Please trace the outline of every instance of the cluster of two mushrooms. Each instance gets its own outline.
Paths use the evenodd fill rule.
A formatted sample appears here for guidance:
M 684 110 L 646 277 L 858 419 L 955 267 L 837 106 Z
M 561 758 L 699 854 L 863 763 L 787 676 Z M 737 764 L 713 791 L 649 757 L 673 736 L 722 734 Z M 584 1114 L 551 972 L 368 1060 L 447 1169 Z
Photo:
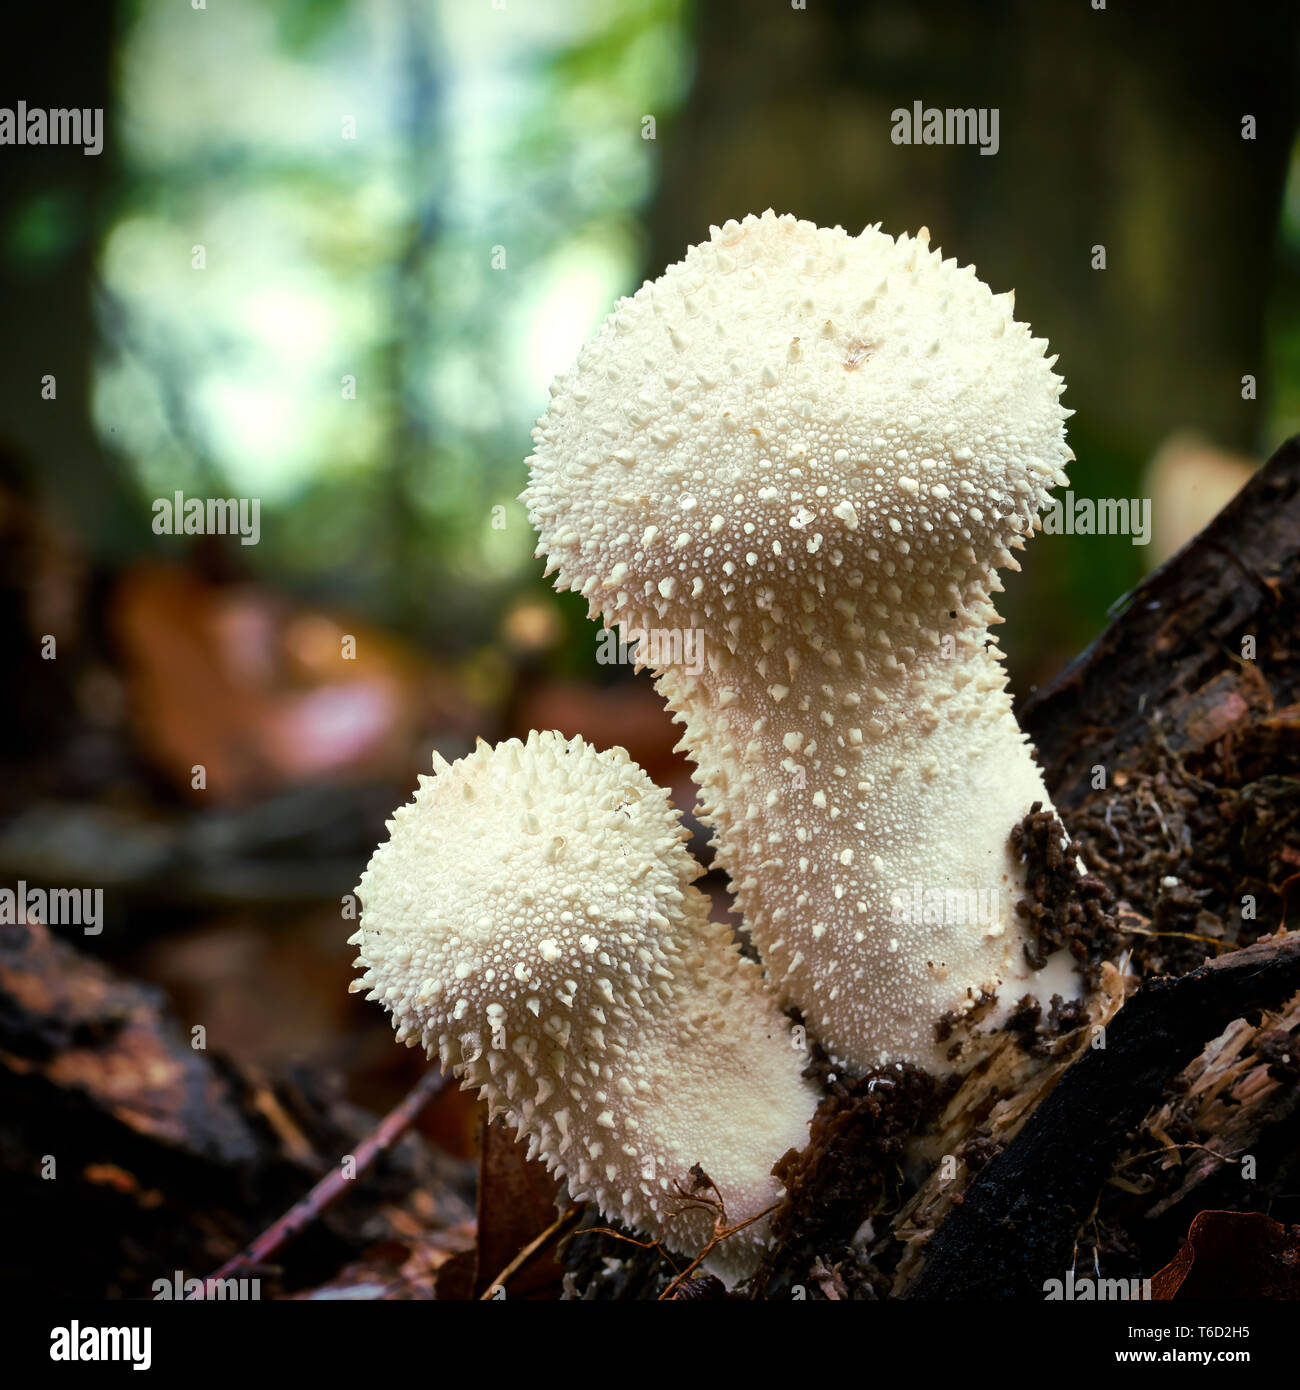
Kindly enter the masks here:
M 770 213 L 730 223 L 616 308 L 570 372 L 558 379 L 537 430 L 526 502 L 558 587 L 583 593 L 593 615 L 629 634 L 693 632 L 704 647 L 702 667 L 652 669 L 696 769 L 702 813 L 762 967 L 743 959 L 727 928 L 712 923 L 669 799 L 623 754 L 544 734 L 479 751 L 422 783 L 361 879 L 360 987 L 390 1009 L 401 1040 L 422 1044 L 485 1096 L 580 1200 L 690 1256 L 709 1243 L 715 1220 L 686 1194 L 697 1163 L 713 1183 L 731 1226 L 752 1220 L 782 1196 L 771 1166 L 804 1143 L 817 1098 L 782 1010 L 795 1008 L 835 1064 L 853 1072 L 906 1062 L 943 1074 L 965 1066 L 1019 1001 L 1080 992 L 1063 952 L 1033 971 L 1016 905 L 1025 877 L 1010 834 L 1034 802 L 1051 803 L 1012 709 L 990 628 L 998 579 L 1065 474 L 1064 407 L 1046 348 L 978 278 L 916 238 L 867 229 L 859 237 Z M 767 1232 L 758 1220 L 711 1250 L 706 1266 L 731 1282 L 754 1271 Z M 970 903 L 996 906 L 956 921 L 914 907 L 919 902 Z M 968 1015 L 969 1024 L 940 1043 L 939 1022 Z

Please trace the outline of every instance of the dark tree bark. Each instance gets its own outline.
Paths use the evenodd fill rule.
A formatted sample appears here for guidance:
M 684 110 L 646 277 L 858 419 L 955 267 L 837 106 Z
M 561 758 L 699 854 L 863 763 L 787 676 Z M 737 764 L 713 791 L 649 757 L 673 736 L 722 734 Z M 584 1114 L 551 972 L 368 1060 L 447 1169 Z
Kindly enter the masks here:
M 1198 538 L 1137 588 L 1098 641 L 1020 711 L 1021 722 L 1035 740 L 1058 811 L 1115 897 L 1136 969 L 1149 979 L 1108 1028 L 1105 1050 L 1084 1052 L 1012 1140 L 974 1180 L 925 1248 L 925 1265 L 911 1297 L 1042 1296 L 1043 1280 L 1064 1274 L 1080 1227 L 1094 1209 L 1101 1241 L 1141 1253 L 1146 1274 L 1170 1257 L 1221 1169 L 1233 1170 L 1234 1150 L 1270 1125 L 1280 1132 L 1260 1183 L 1221 1182 L 1216 1204 L 1260 1210 L 1290 1189 L 1296 1165 L 1291 1051 L 1300 1040 L 1300 943 L 1293 934 L 1249 945 L 1257 935 L 1295 925 L 1300 845 L 1300 450 L 1292 439 Z M 1235 1106 L 1233 1139 L 1199 1171 L 1159 1164 L 1162 1144 L 1150 1169 L 1129 1169 L 1129 1188 L 1104 1185 L 1126 1140 L 1162 1101 L 1176 1111 L 1176 1074 L 1235 1019 L 1258 1020 L 1263 1008 L 1275 1012 L 1250 1035 L 1242 1054 L 1272 1085 L 1258 1103 Z M 1213 1145 L 1215 1133 L 1197 1133 L 1190 1140 Z
M 1073 1267 L 1073 1244 L 1125 1139 L 1160 1098 L 1170 1079 L 1231 1021 L 1276 1006 L 1300 989 L 1300 936 L 1282 936 L 1228 954 L 1183 977 L 1157 979 L 1147 984 L 1123 1007 L 1108 1030 L 1105 1047 L 1088 1051 L 1069 1069 L 1012 1142 L 984 1170 L 930 1241 L 922 1274 L 907 1295 L 916 1299 L 1042 1298 L 1046 1281 Z

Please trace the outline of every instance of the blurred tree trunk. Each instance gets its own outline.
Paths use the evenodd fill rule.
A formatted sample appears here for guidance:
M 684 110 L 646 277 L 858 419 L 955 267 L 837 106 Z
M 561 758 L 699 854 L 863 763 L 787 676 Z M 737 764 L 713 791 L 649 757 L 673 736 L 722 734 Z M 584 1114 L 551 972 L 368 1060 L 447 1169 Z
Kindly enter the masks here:
M 90 391 L 96 340 L 94 304 L 95 264 L 121 139 L 111 105 L 111 72 L 118 32 L 116 0 L 97 0 L 70 15 L 57 7 L 17 6 L 5 15 L 5 40 L 0 46 L 0 101 L 12 108 L 22 99 L 31 108 L 103 108 L 103 151 L 94 157 L 73 146 L 7 146 L 0 148 L 4 196 L 0 208 L 0 301 L 5 307 L 5 328 L 0 375 L 0 469 L 35 479 L 57 514 L 100 551 L 113 549 L 113 538 L 122 534 L 127 488 L 119 469 L 98 445 L 91 418 Z M 42 400 L 42 377 L 56 378 L 56 399 Z

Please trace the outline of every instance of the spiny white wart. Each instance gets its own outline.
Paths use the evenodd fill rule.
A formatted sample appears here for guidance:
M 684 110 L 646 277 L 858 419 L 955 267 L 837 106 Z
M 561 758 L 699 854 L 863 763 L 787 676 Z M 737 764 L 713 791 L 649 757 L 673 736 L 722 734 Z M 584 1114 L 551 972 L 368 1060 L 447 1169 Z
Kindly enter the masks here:
M 990 636 L 999 567 L 1010 567 L 1072 456 L 1064 440 L 1063 384 L 1044 343 L 1012 318 L 1013 302 L 928 245 L 929 233 L 893 238 L 870 226 L 857 237 L 770 212 L 725 224 L 660 277 L 618 304 L 571 370 L 553 383 L 550 406 L 536 428 L 526 504 L 558 587 L 586 595 L 591 613 L 630 632 L 697 629 L 707 658 L 699 676 L 668 664 L 653 669 L 697 768 L 702 808 L 748 929 L 785 1001 L 798 1007 L 837 1063 L 859 1068 L 906 1060 L 942 1073 L 972 1060 L 976 1018 L 987 1031 L 1024 995 L 1074 997 L 1079 986 L 1064 952 L 1031 971 L 1016 907 L 1025 880 L 1008 836 L 1033 802 L 1052 803 L 1011 709 L 1001 657 Z M 999 911 L 958 923 L 973 894 Z M 955 1016 L 966 1023 L 941 1044 L 936 1025 Z M 945 910 L 915 913 L 916 893 Z
M 787 1150 L 803 1148 L 818 1094 L 801 1076 L 802 1056 L 758 966 L 741 956 L 728 926 L 710 921 L 708 899 L 693 883 L 700 873 L 667 795 L 619 748 L 600 753 L 579 738 L 533 732 L 526 741 L 486 745 L 451 766 L 435 755 L 436 777 L 422 777 L 414 800 L 397 811 L 360 882 L 359 979 L 351 985 L 390 1010 L 398 1041 L 423 1046 L 488 1101 L 578 1200 L 595 1201 L 603 1214 L 693 1257 L 706 1245 L 718 1214 L 689 1199 L 692 1165 L 700 1164 L 721 1194 L 728 1226 L 756 1216 L 783 1196 L 771 1167 Z M 753 1273 L 769 1232 L 765 1218 L 719 1244 L 705 1266 L 729 1282 Z

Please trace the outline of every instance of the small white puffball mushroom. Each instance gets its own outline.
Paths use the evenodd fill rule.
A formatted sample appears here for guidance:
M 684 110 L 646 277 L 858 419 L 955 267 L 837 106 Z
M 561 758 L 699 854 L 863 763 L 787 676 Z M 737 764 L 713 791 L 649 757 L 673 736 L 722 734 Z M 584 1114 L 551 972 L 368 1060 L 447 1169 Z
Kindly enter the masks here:
M 1052 804 L 1012 711 L 990 627 L 999 566 L 1017 568 L 1014 557 L 1069 461 L 1055 360 L 973 272 L 928 247 L 928 232 L 894 239 L 871 226 L 858 236 L 770 213 L 729 223 L 614 310 L 572 369 L 553 384 L 551 406 L 536 428 L 526 503 L 558 586 L 585 594 L 593 613 L 641 638 L 638 651 L 685 731 L 682 742 L 697 766 L 702 806 L 753 940 L 785 1001 L 798 1006 L 835 1061 L 861 1069 L 901 1059 L 944 1073 L 955 1063 L 936 1026 L 958 1014 L 994 1027 L 1021 997 L 1079 993 L 1065 952 L 1033 973 L 1016 908 L 1025 880 L 1009 834 L 1035 801 Z
M 728 927 L 710 921 L 708 900 L 692 882 L 700 874 L 668 798 L 620 748 L 600 753 L 580 739 L 535 732 L 447 764 L 435 755 L 436 777 L 422 777 L 414 800 L 397 811 L 360 882 L 359 979 L 351 985 L 390 1010 L 399 1042 L 421 1044 L 488 1100 L 578 1200 L 595 1201 L 603 1214 L 693 1257 L 712 1236 L 716 1213 L 689 1199 L 692 1165 L 700 1164 L 721 1195 L 728 1227 L 755 1217 L 782 1197 L 771 1167 L 789 1148 L 803 1148 L 818 1097 L 759 967 L 741 956 Z M 729 1283 L 753 1273 L 769 1232 L 766 1217 L 718 1244 L 704 1266 Z

